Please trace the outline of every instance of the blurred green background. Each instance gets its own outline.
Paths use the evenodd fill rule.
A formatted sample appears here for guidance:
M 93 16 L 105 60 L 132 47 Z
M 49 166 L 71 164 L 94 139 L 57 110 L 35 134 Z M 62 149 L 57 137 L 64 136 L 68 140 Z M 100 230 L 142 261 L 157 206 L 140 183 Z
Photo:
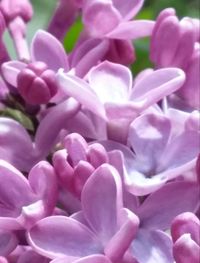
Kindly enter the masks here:
M 188 16 L 195 17 L 199 17 L 200 4 L 199 0 L 146 0 L 143 8 L 140 12 L 137 17 L 139 19 L 155 19 L 161 10 L 168 7 L 173 7 L 176 9 L 178 17 Z M 57 1 L 55 0 L 31 0 L 34 7 L 35 14 L 32 20 L 28 25 L 28 30 L 27 32 L 28 38 L 29 43 L 37 29 L 46 27 L 49 20 L 52 15 Z M 148 53 L 149 43 L 148 39 L 143 39 L 141 40 L 135 41 L 137 60 L 132 67 L 134 74 L 145 68 L 151 66 L 148 57 Z M 65 48 L 67 52 L 71 51 L 75 43 L 82 28 L 81 20 L 79 19 L 70 30 L 66 36 L 64 43 Z M 10 51 L 13 57 L 15 57 L 12 42 L 9 37 L 6 33 L 5 38 Z

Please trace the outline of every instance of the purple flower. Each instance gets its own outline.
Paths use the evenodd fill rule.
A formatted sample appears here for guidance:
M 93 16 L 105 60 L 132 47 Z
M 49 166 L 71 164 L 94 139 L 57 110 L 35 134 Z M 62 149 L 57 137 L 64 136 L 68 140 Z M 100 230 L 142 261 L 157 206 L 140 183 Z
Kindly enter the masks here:
M 60 86 L 67 95 L 73 97 L 83 105 L 87 109 L 96 114 L 97 107 L 103 111 L 105 111 L 108 119 L 107 126 L 108 138 L 126 142 L 129 125 L 131 121 L 137 116 L 149 107 L 158 101 L 181 87 L 184 82 L 184 75 L 181 70 L 173 68 L 163 69 L 152 72 L 139 80 L 133 85 L 132 75 L 129 69 L 124 66 L 105 61 L 101 63 L 97 66 L 91 69 L 87 75 L 88 81 L 89 83 L 75 76 L 63 73 L 62 71 L 58 71 L 57 78 Z
M 146 263 L 147 261 L 153 263 L 158 263 L 156 262 L 165 263 L 174 262 L 172 255 L 172 242 L 170 236 L 163 232 L 169 229 L 171 224 L 174 217 L 184 212 L 188 211 L 195 212 L 199 204 L 199 196 L 198 198 L 199 189 L 198 185 L 195 183 L 180 181 L 178 182 L 168 183 L 158 190 L 154 192 L 150 195 L 143 201 L 141 205 L 133 206 L 133 203 L 135 203 L 135 196 L 129 196 L 129 200 L 126 200 L 126 206 L 135 213 L 139 217 L 140 221 L 139 231 L 137 233 L 136 237 L 133 241 L 131 245 L 130 250 L 133 256 L 141 263 Z M 183 195 L 186 201 L 188 202 L 183 202 Z
M 57 85 L 55 81 L 55 72 L 60 68 L 64 68 L 65 70 L 69 70 L 68 59 L 63 47 L 62 47 L 61 43 L 48 33 L 44 31 L 38 31 L 34 37 L 30 47 L 31 55 L 31 62 L 27 64 L 28 63 L 17 61 L 11 61 L 3 64 L 2 70 L 4 76 L 8 83 L 17 88 L 24 99 L 29 103 L 34 104 L 43 103 L 47 103 L 55 94 L 57 90 Z
M 137 195 L 145 195 L 154 191 L 170 180 L 174 179 L 192 169 L 195 167 L 198 151 L 199 153 L 198 142 L 199 134 L 197 130 L 186 129 L 179 134 L 172 134 L 170 119 L 159 114 L 143 114 L 131 123 L 128 140 L 134 151 L 132 162 L 127 168 L 127 179 L 126 183 L 130 192 Z
M 127 209 L 124 210 L 122 204 L 122 193 L 120 176 L 114 168 L 107 164 L 105 164 L 96 169 L 87 181 L 83 189 L 81 197 L 82 211 L 69 217 L 58 217 L 53 216 L 40 221 L 28 232 L 28 240 L 32 247 L 39 253 L 52 259 L 65 257 L 66 260 L 75 260 L 89 255 L 102 254 L 113 261 L 121 261 L 137 231 L 139 221 L 137 217 Z M 98 185 L 98 190 L 96 189 L 95 185 Z
M 29 103 L 34 104 L 47 103 L 48 101 L 57 103 L 66 99 L 66 94 L 62 92 L 62 88 L 58 86 L 55 80 L 55 73 L 61 68 L 68 72 L 71 67 L 77 76 L 84 76 L 93 65 L 96 65 L 99 60 L 104 56 L 108 49 L 108 42 L 92 39 L 87 40 L 75 50 L 71 55 L 70 60 L 65 52 L 64 48 L 58 40 L 50 34 L 40 29 L 35 35 L 31 43 L 30 52 L 31 61 L 27 63 L 18 61 L 10 61 L 3 64 L 2 69 L 3 75 L 7 82 L 18 89 L 23 98 Z
M 28 179 L 25 178 L 24 175 L 11 165 L 3 160 L 0 160 L 0 169 L 1 173 L 0 178 L 0 200 L 1 204 L 0 211 L 0 227 L 4 229 L 11 230 L 26 229 L 31 227 L 38 220 L 49 215 L 53 212 L 57 198 L 57 191 L 56 178 L 52 166 L 46 162 L 41 162 L 36 165 L 32 169 L 29 174 Z
M 118 1 L 114 0 L 103 1 L 95 0 L 87 0 L 83 2 L 82 12 L 83 18 L 82 18 L 87 32 L 93 37 L 100 38 L 107 37 L 105 38 L 120 39 L 134 39 L 150 35 L 154 26 L 154 22 L 146 20 L 130 21 L 138 12 L 141 8 L 143 4 L 143 0 L 137 0 L 135 1 L 127 0 L 125 5 L 123 0 Z

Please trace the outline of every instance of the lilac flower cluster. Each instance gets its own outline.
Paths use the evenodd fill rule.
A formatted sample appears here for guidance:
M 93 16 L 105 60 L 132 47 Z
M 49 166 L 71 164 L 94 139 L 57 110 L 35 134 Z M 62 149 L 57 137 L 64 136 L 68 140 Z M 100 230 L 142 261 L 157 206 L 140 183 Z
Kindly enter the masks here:
M 33 14 L 31 3 L 27 0 L 0 0 L 0 62 L 1 66 L 0 89 L 0 201 L 0 263 L 181 263 L 199 263 L 200 259 L 200 157 L 199 153 L 200 137 L 199 123 L 200 91 L 199 67 L 200 63 L 200 20 L 187 17 L 179 20 L 173 8 L 164 9 L 154 21 L 133 19 L 143 6 L 143 0 L 60 0 L 46 30 L 37 30 L 29 47 L 26 38 L 26 27 Z M 155 68 L 146 68 L 134 77 L 130 69 L 136 59 L 133 39 L 150 37 L 150 46 L 149 57 Z M 71 53 L 67 54 L 62 44 L 64 37 L 78 17 L 82 19 L 83 29 Z M 17 60 L 12 60 L 3 39 L 5 29 L 9 32 L 17 53 Z M 14 113 L 12 118 L 5 114 L 9 110 Z M 21 116 L 20 120 L 16 118 L 16 114 Z

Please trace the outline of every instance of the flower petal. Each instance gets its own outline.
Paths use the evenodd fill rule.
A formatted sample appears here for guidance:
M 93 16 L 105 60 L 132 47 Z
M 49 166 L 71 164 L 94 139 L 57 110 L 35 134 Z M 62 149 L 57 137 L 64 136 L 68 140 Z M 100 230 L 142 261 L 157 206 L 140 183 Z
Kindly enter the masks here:
M 185 75 L 183 71 L 177 68 L 166 68 L 164 69 L 160 69 L 155 71 L 143 78 L 136 82 L 131 95 L 131 99 L 134 103 L 139 104 L 140 108 L 140 110 L 143 110 L 155 103 L 159 101 L 159 100 L 172 93 L 178 89 L 182 86 L 185 80 Z
M 89 256 L 73 261 L 73 263 L 111 263 L 111 261 L 106 257 L 102 255 L 91 255 L 93 256 Z M 68 259 L 64 258 L 60 258 L 62 259 L 56 259 L 50 262 L 53 263 L 66 263 L 66 262 L 70 263 L 72 262 L 66 261 Z
M 102 248 L 100 243 L 97 240 L 93 233 L 85 226 L 77 221 L 73 219 L 62 216 L 52 216 L 41 220 L 35 224 L 28 234 L 28 240 L 30 244 L 38 253 L 42 255 L 53 259 L 59 257 L 68 257 L 74 259 L 81 257 L 87 256 L 98 253 L 101 253 Z
M 178 136 L 171 140 L 171 141 L 167 146 L 160 159 L 159 166 L 157 169 L 158 171 L 169 170 L 169 171 L 178 168 L 185 167 L 185 171 L 189 170 L 190 168 L 191 167 L 187 168 L 188 164 L 190 167 L 190 162 L 194 161 L 196 159 L 199 152 L 199 135 L 197 131 L 190 130 L 186 130 L 179 136 Z M 175 171 L 174 170 L 174 175 L 175 175 Z
M 136 259 L 138 262 L 143 263 L 158 263 L 156 262 L 163 263 L 172 263 L 174 262 L 171 249 L 172 247 L 172 242 L 169 236 L 163 232 L 156 230 L 152 231 L 148 231 L 141 229 L 138 233 L 137 237 L 136 238 L 132 243 L 131 248 L 132 254 Z
M 121 184 L 120 176 L 115 168 L 108 164 L 103 164 L 90 176 L 85 185 L 83 189 L 81 198 L 83 210 L 86 219 L 93 230 L 101 240 L 103 243 L 107 243 L 116 231 L 118 222 L 118 215 L 122 207 Z M 98 184 L 98 188 L 94 187 Z
M 139 223 L 139 219 L 137 216 L 127 209 L 123 208 L 122 213 L 122 217 L 126 217 L 122 219 L 122 224 L 120 228 L 117 232 L 111 239 L 105 248 L 104 253 L 105 251 L 106 256 L 114 262 L 119 262 L 123 257 L 136 235 L 138 229 Z
M 40 159 L 47 155 L 49 151 L 55 142 L 59 133 L 61 129 L 65 128 L 66 123 L 65 122 L 76 114 L 80 108 L 80 107 L 79 103 L 72 98 L 70 98 L 52 108 L 46 116 L 42 119 L 38 128 L 36 132 L 35 139 L 36 152 L 39 157 L 40 155 Z
M 17 87 L 17 77 L 20 71 L 26 67 L 26 63 L 25 63 L 18 61 L 11 61 L 4 63 L 2 66 L 2 73 L 6 81 L 10 84 L 15 87 Z
M 121 22 L 116 28 L 106 35 L 106 37 L 110 38 L 119 39 L 124 39 L 128 40 L 129 39 L 133 40 L 144 37 L 150 36 L 152 33 L 155 22 L 148 20 L 134 20 L 136 21 Z
M 71 67 L 73 68 L 74 66 L 75 70 L 76 76 L 82 77 L 86 75 L 86 73 L 102 59 L 106 53 L 109 47 L 109 43 L 108 40 L 90 39 L 89 39 L 85 41 L 72 53 L 72 62 Z
M 130 91 L 132 87 L 132 76 L 130 70 L 126 67 L 125 66 L 105 61 L 100 64 L 91 70 L 88 75 L 89 83 L 91 87 L 95 92 L 98 96 L 102 103 L 112 102 L 116 102 L 119 103 L 122 101 L 128 101 Z
M 0 160 L 0 203 L 3 204 L 11 209 L 21 209 L 22 206 L 25 205 L 29 204 L 34 198 L 35 197 L 30 187 L 26 178 L 14 167 L 10 164 L 3 160 Z
M 149 174 L 154 172 L 159 162 L 160 156 L 163 152 L 168 142 L 169 137 L 171 128 L 170 121 L 168 118 L 162 115 L 154 114 L 144 114 L 134 120 L 130 126 L 128 140 L 134 151 L 136 155 L 136 162 L 139 162 L 138 167 L 139 171 L 145 174 Z
M 121 0 L 112 0 L 113 3 L 117 10 L 119 11 L 123 18 L 123 20 L 130 20 L 132 18 L 138 13 L 142 6 L 144 2 L 144 0 L 126 0 L 125 2 Z
M 114 7 L 111 0 L 103 1 L 95 0 L 91 1 L 86 1 L 86 3 L 85 7 L 83 11 L 83 22 L 88 30 L 92 36 L 97 38 L 103 36 L 107 33 L 108 33 L 116 27 L 119 23 L 121 19 L 121 15 L 120 14 Z
M 57 79 L 60 87 L 67 96 L 70 96 L 74 98 L 84 106 L 95 114 L 103 118 L 104 119 L 106 119 L 104 106 L 88 84 L 83 80 L 77 77 L 67 74 L 64 73 L 63 70 L 59 70 L 57 74 Z
M 53 168 L 49 163 L 45 161 L 41 161 L 31 169 L 28 178 L 30 185 L 33 191 L 37 196 L 37 197 L 43 201 L 47 215 L 52 213 L 55 207 L 57 199 L 57 185 L 56 176 Z
M 32 41 L 31 48 L 31 53 L 33 61 L 41 61 L 47 64 L 48 68 L 53 70 L 56 71 L 61 68 L 64 68 L 68 72 L 69 68 L 67 56 L 63 47 L 59 41 L 52 35 L 42 30 L 38 30 L 35 35 Z
M 141 225 L 143 228 L 154 229 L 161 229 L 165 230 L 169 228 L 175 216 L 179 215 L 179 214 L 187 211 L 194 212 L 198 204 L 198 197 L 199 193 L 198 184 L 184 181 L 168 183 L 160 189 L 150 195 L 138 209 L 137 213 L 141 220 Z M 182 200 L 184 195 L 184 201 Z
M 34 251 L 32 249 L 28 249 L 28 250 L 22 253 L 21 254 L 18 259 L 17 263 L 37 263 L 35 262 L 40 263 L 49 263 L 49 259 L 46 258 L 38 254 Z
M 36 160 L 34 156 L 34 150 L 32 142 L 30 137 L 26 130 L 25 130 L 23 126 L 16 121 L 8 118 L 1 117 L 0 120 L 0 158 L 6 160 L 17 168 L 22 171 L 27 171 L 35 164 Z
M 8 232 L 6 231 L 0 230 L 0 255 L 3 256 L 7 256 L 15 249 L 18 244 L 18 241 L 16 237 L 12 232 Z

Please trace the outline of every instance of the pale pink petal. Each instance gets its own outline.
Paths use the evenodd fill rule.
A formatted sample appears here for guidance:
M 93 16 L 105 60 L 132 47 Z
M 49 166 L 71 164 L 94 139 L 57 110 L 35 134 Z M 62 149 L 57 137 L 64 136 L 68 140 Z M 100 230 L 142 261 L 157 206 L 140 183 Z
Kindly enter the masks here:
M 2 66 L 2 73 L 6 81 L 14 87 L 17 87 L 17 77 L 20 71 L 26 67 L 26 64 L 22 62 L 18 61 L 8 61 L 10 62 L 5 62 Z
M 144 2 L 144 0 L 125 0 L 127 1 L 119 0 L 114 0 L 112 1 L 116 9 L 119 11 L 123 18 L 123 20 L 129 20 L 135 16 L 138 13 L 142 6 Z
M 174 262 L 172 254 L 172 242 L 170 237 L 165 233 L 158 230 L 150 231 L 140 229 L 136 238 L 132 243 L 131 247 L 132 255 L 136 258 L 138 262 L 143 263 L 172 263 Z
M 60 87 L 67 96 L 70 96 L 74 98 L 84 106 L 95 114 L 103 118 L 104 119 L 106 119 L 104 106 L 102 104 L 97 96 L 88 84 L 88 83 L 83 80 L 79 78 L 65 73 L 61 70 L 60 70 L 57 75 L 57 79 Z
M 183 133 L 171 140 L 171 141 L 167 146 L 160 159 L 159 166 L 157 167 L 157 171 L 172 170 L 182 166 L 184 167 L 184 165 L 187 172 L 187 164 L 188 164 L 196 159 L 199 152 L 199 135 L 197 131 L 189 130 L 185 130 Z
M 115 102 L 119 103 L 125 101 L 125 102 L 128 100 L 130 91 L 131 91 L 132 85 L 132 76 L 130 70 L 126 67 L 125 66 L 105 61 L 100 64 L 94 68 L 89 72 L 88 77 L 89 83 L 91 87 L 95 92 L 98 96 L 102 103 L 113 102 Z
M 96 171 L 90 176 L 85 185 L 83 189 L 81 198 L 82 202 L 83 211 L 86 219 L 93 230 L 98 236 L 102 241 L 103 243 L 107 243 L 109 239 L 113 236 L 117 229 L 118 219 L 118 215 L 122 206 L 121 186 L 121 182 L 119 174 L 115 168 L 108 164 L 104 164 L 95 170 Z
M 35 139 L 35 143 L 36 151 L 37 155 L 41 158 L 48 154 L 51 148 L 55 143 L 60 131 L 64 128 L 65 128 L 66 122 L 71 118 L 78 112 L 80 108 L 80 104 L 72 98 L 70 98 L 52 108 L 46 116 L 42 119 L 36 132 Z
M 85 226 L 77 221 L 73 219 L 62 216 L 52 216 L 41 220 L 35 224 L 28 234 L 28 238 L 29 244 L 33 247 L 35 251 L 42 255 L 53 259 L 58 257 L 62 257 L 66 256 L 68 260 L 69 259 L 74 259 L 81 257 L 87 256 L 98 253 L 101 253 L 102 249 L 101 245 L 97 239 L 91 231 Z
M 135 237 L 138 230 L 139 223 L 139 219 L 137 216 L 127 209 L 123 208 L 122 213 L 122 218 L 119 218 L 123 221 L 120 228 L 117 232 L 111 239 L 106 246 L 104 251 L 106 256 L 114 262 L 119 262 L 123 257 Z
M 111 0 L 102 1 L 98 0 L 93 0 L 91 1 L 86 1 L 86 4 L 83 11 L 83 22 L 88 30 L 89 30 L 90 34 L 95 37 L 101 37 L 113 30 L 119 23 L 121 19 L 121 15 L 120 14 L 114 7 Z
M 33 144 L 29 135 L 23 126 L 16 121 L 8 118 L 1 117 L 0 120 L 0 158 L 5 160 L 9 162 L 17 168 L 22 171 L 27 171 L 35 164 L 36 160 L 34 156 L 34 149 Z
M 28 179 L 31 187 L 33 191 L 37 196 L 37 197 L 43 201 L 45 209 L 46 215 L 51 214 L 56 204 L 57 198 L 57 180 L 55 172 L 53 168 L 49 163 L 45 161 L 41 161 L 32 168 L 29 174 Z
M 134 21 L 122 22 L 112 31 L 105 36 L 109 38 L 120 39 L 132 39 L 132 40 L 144 37 L 150 36 L 152 33 L 152 32 L 155 22 L 147 20 L 136 20 Z
M 102 120 L 102 118 L 101 118 L 89 111 L 85 109 L 81 111 L 80 111 L 71 119 L 70 123 L 67 122 L 65 126 L 68 131 L 71 132 L 75 132 L 75 131 L 79 133 L 83 136 L 87 138 L 98 139 L 103 139 L 107 138 L 107 132 L 106 121 Z
M 105 55 L 109 47 L 109 43 L 108 40 L 90 39 L 89 39 L 84 42 L 75 50 L 74 55 L 72 52 L 72 61 L 71 65 L 72 69 L 74 66 L 76 75 L 81 77 L 85 76 L 87 72 L 101 60 Z
M 141 220 L 141 227 L 151 229 L 161 229 L 165 230 L 169 228 L 175 216 L 179 215 L 179 214 L 187 211 L 194 212 L 198 204 L 198 192 L 199 194 L 198 186 L 194 183 L 182 181 L 178 182 L 169 183 L 165 185 L 160 189 L 152 193 L 143 203 L 138 209 L 137 213 Z M 184 200 L 182 199 L 184 195 Z
M 33 192 L 32 192 L 27 180 L 21 172 L 20 172 L 14 167 L 10 164 L 3 160 L 0 160 L 0 202 L 12 210 L 19 209 L 24 205 L 26 205 L 30 203 L 34 197 L 34 196 Z
M 68 72 L 69 68 L 67 56 L 63 47 L 59 41 L 52 35 L 42 30 L 38 30 L 35 35 L 32 41 L 31 48 L 32 60 L 35 61 L 40 61 L 45 62 L 49 69 L 56 71 L 61 68 L 64 68 Z
M 167 68 L 163 69 L 157 70 L 136 82 L 135 86 L 134 87 L 130 98 L 134 103 L 138 104 L 141 110 L 143 109 L 143 110 L 155 103 L 166 96 L 172 93 L 178 89 L 182 86 L 185 80 L 185 75 L 183 71 L 179 69 L 175 68 Z
M 165 177 L 163 180 L 162 176 L 154 176 L 150 178 L 148 178 L 142 173 L 132 168 L 131 171 L 132 172 L 127 172 L 125 176 L 125 186 L 126 190 L 133 194 L 137 196 L 143 196 L 151 193 L 157 190 L 163 186 L 166 182 L 167 180 Z M 137 165 L 134 161 L 132 165 L 136 164 L 135 166 Z
M 111 263 L 111 261 L 106 257 L 102 255 L 91 255 L 93 256 L 89 256 L 73 261 L 73 263 Z M 53 263 L 72 263 L 72 262 L 67 260 L 67 258 L 59 258 L 61 259 L 56 259 L 50 262 Z
M 162 115 L 150 114 L 145 114 L 135 119 L 130 126 L 128 140 L 136 155 L 137 162 L 139 162 L 141 166 L 140 168 L 139 166 L 140 172 L 148 173 L 154 173 L 155 170 L 159 162 L 160 156 L 163 152 L 168 142 L 170 134 L 171 127 L 170 120 L 166 117 Z

